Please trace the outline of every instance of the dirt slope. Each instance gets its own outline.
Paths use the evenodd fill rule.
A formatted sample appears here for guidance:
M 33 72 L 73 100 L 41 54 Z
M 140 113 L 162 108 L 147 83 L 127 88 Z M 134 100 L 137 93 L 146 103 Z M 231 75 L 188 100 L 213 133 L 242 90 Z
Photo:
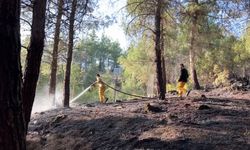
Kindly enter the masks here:
M 170 96 L 164 101 L 154 99 L 134 100 L 117 103 L 109 103 L 104 105 L 100 104 L 86 104 L 80 105 L 67 109 L 57 109 L 33 115 L 29 128 L 29 133 L 27 137 L 28 149 L 62 150 L 74 150 L 97 149 L 101 150 L 108 149 L 169 149 L 192 150 L 213 149 L 224 150 L 241 150 L 250 149 L 250 92 L 240 92 L 231 94 L 221 91 L 216 90 L 214 91 L 205 93 L 198 91 L 192 92 L 190 97 L 181 100 L 175 96 Z M 147 103 L 160 108 L 160 112 L 147 111 Z M 203 93 L 207 97 L 200 97 Z

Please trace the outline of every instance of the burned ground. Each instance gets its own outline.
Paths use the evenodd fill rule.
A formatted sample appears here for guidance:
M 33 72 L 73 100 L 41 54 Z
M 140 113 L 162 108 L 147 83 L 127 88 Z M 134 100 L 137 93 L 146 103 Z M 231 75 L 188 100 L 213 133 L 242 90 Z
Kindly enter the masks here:
M 75 106 L 71 108 L 62 108 L 35 114 L 33 116 L 29 126 L 29 132 L 27 139 L 28 149 L 67 150 L 92 149 L 176 149 L 186 150 L 217 149 L 250 149 L 250 92 L 228 92 L 215 90 L 210 92 L 193 91 L 190 96 L 182 100 L 174 96 L 168 96 L 167 100 L 145 99 L 135 99 L 118 103 L 98 104 L 83 104 Z M 159 108 L 163 111 L 157 112 L 152 112 L 146 108 L 148 103 Z M 203 93 L 207 97 L 200 97 Z

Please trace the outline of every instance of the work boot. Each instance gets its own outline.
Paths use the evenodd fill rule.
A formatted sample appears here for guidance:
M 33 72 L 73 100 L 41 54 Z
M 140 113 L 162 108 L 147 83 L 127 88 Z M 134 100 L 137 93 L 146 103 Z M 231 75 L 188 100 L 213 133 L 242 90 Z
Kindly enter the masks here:
M 106 96 L 105 103 L 108 101 L 108 98 Z

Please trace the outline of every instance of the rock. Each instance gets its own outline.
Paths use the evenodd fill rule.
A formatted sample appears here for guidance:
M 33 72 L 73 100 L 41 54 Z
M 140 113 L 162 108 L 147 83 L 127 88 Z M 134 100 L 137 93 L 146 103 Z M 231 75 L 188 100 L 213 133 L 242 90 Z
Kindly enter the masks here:
M 186 109 L 187 108 L 191 106 L 191 104 L 186 104 L 184 105 Z
M 167 124 L 168 123 L 167 119 L 163 119 L 165 118 L 161 119 L 159 123 L 163 125 Z
M 62 115 L 57 115 L 52 121 L 51 123 L 57 123 L 66 118 L 67 116 L 68 115 L 60 114 Z
M 41 137 L 40 138 L 40 143 L 43 145 L 45 145 L 47 140 L 47 138 L 43 136 Z
M 150 103 L 147 103 L 145 107 L 145 112 L 162 112 L 162 109 L 160 107 L 156 106 L 150 105 Z
M 169 114 L 169 118 L 174 120 L 179 118 L 178 117 L 178 116 L 174 114 Z
M 171 90 L 166 93 L 168 93 L 173 95 L 177 95 L 178 93 L 179 92 L 175 90 Z
M 37 124 L 37 122 L 39 121 L 35 120 L 34 119 L 33 124 Z
M 174 114 L 167 114 L 166 116 L 167 120 L 167 123 L 170 124 L 174 123 L 177 119 L 178 121 L 178 116 Z
M 231 83 L 230 88 L 231 90 L 246 91 L 249 89 L 250 83 L 249 79 L 245 78 L 234 78 L 230 80 L 230 85 Z
M 203 93 L 201 96 L 202 99 L 206 99 L 207 98 Z
M 95 107 L 95 105 L 93 104 L 87 104 L 84 106 L 89 107 Z
M 200 105 L 198 109 L 199 110 L 203 110 L 210 109 L 210 107 L 206 105 Z
M 115 107 L 119 109 L 121 109 L 125 107 L 119 106 Z
M 203 90 L 205 91 L 203 92 L 209 92 L 209 88 L 210 89 L 212 88 L 208 86 L 210 85 L 205 85 Z

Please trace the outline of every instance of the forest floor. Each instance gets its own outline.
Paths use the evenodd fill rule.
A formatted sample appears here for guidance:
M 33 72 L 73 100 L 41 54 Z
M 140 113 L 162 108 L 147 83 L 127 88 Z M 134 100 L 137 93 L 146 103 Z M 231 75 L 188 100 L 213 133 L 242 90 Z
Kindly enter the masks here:
M 39 113 L 33 114 L 29 127 L 29 131 L 27 137 L 28 150 L 74 150 L 97 149 L 101 150 L 110 149 L 162 149 L 195 150 L 245 150 L 250 149 L 250 91 L 229 91 L 225 89 L 216 89 L 208 92 L 200 91 L 192 91 L 189 96 L 182 100 L 176 96 L 171 95 L 167 96 L 166 100 L 148 99 L 136 99 L 114 103 L 110 102 L 106 104 L 83 104 L 75 106 L 71 108 L 61 108 Z M 147 111 L 148 109 L 147 104 L 149 103 L 155 107 L 160 108 L 160 112 Z

